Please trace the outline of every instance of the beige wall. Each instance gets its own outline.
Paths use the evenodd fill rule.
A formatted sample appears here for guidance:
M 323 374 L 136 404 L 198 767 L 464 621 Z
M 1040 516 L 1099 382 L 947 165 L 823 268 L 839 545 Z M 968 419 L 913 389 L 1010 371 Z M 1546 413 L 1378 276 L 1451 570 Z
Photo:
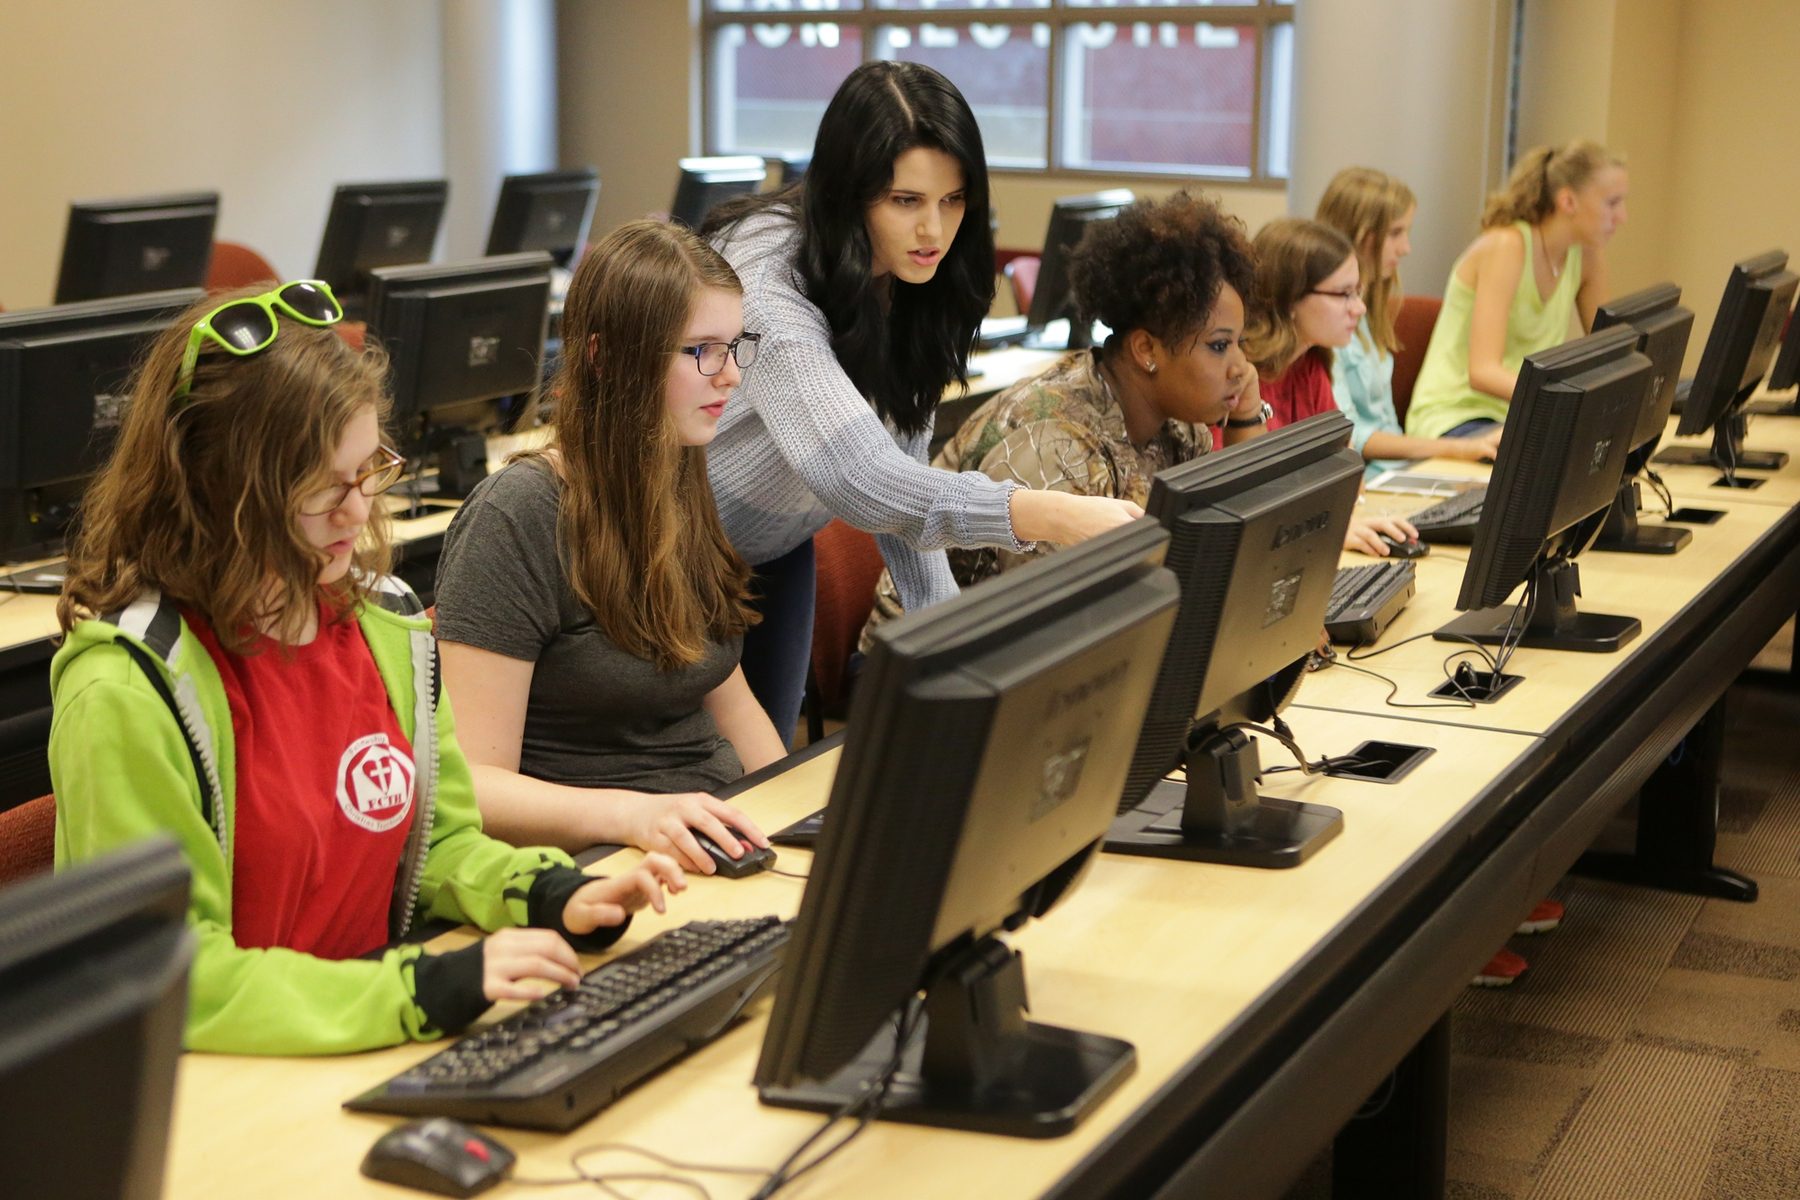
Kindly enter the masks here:
M 0 256 L 0 302 L 13 309 L 50 302 L 69 200 L 212 188 L 222 194 L 219 237 L 252 245 L 290 276 L 312 271 L 333 182 L 439 175 L 444 164 L 439 9 L 435 0 L 310 0 L 306 3 L 261 2 L 226 10 L 175 0 L 5 0 L 0 3 Z

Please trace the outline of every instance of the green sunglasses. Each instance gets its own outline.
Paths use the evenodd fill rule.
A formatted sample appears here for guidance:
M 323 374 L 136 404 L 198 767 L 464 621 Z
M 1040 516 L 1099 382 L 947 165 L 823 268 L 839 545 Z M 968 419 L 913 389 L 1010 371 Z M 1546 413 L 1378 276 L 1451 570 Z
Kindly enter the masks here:
M 203 343 L 209 340 L 231 355 L 245 357 L 260 353 L 275 341 L 279 328 L 278 313 L 311 327 L 325 327 L 342 320 L 345 313 L 328 284 L 319 280 L 292 281 L 261 295 L 228 301 L 205 315 L 191 330 L 175 394 L 178 399 L 188 395 Z

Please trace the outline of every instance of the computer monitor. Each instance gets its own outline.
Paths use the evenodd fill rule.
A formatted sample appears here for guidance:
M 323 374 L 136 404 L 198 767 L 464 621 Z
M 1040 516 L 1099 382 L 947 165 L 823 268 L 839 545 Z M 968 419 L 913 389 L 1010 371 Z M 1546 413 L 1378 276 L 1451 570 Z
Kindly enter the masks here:
M 755 192 L 763 184 L 768 172 L 767 160 L 756 155 L 680 159 L 678 184 L 670 210 L 671 220 L 697 230 L 713 207 L 726 200 Z
M 1800 384 L 1800 320 L 1796 320 L 1794 310 L 1785 315 L 1785 324 L 1781 344 L 1767 379 L 1766 390 L 1772 393 L 1793 390 Z M 1773 415 L 1800 415 L 1800 394 L 1788 401 L 1755 401 L 1746 406 L 1746 411 L 1752 414 Z
M 502 182 L 485 253 L 488 257 L 536 250 L 549 253 L 557 268 L 572 271 L 586 242 L 600 185 L 596 169 L 588 167 L 575 170 L 507 176 Z
M 60 553 L 64 536 L 90 480 L 108 458 L 126 406 L 131 372 L 152 339 L 204 294 L 198 288 L 115 298 L 0 314 L 0 561 L 17 562 Z
M 810 152 L 783 155 L 779 159 L 779 171 L 778 186 L 784 189 L 800 182 L 809 168 L 812 156 Z
M 1597 308 L 1594 331 L 1628 324 L 1639 336 L 1638 349 L 1651 361 L 1651 385 L 1646 389 L 1620 486 L 1612 507 L 1593 547 L 1600 551 L 1672 554 L 1691 540 L 1691 531 L 1678 526 L 1642 524 L 1639 519 L 1639 476 L 1647 470 L 1650 457 L 1666 427 L 1677 390 L 1681 368 L 1694 321 L 1693 313 L 1680 304 L 1680 288 L 1672 283 L 1663 283 L 1606 303 Z
M 1456 605 L 1465 615 L 1434 632 L 1440 640 L 1601 652 L 1615 651 L 1640 632 L 1636 617 L 1578 612 L 1579 574 L 1575 558 L 1593 542 L 1615 497 L 1652 380 L 1652 362 L 1638 351 L 1639 332 L 1628 325 L 1599 331 L 1526 357 L 1521 369 Z M 1526 589 L 1518 607 L 1502 603 L 1522 583 Z
M 338 185 L 332 198 L 314 276 L 331 284 L 350 319 L 362 319 L 366 314 L 370 274 L 375 268 L 429 262 L 447 203 L 448 181 L 436 179 L 400 182 Z
M 54 303 L 58 304 L 203 286 L 206 282 L 220 200 L 215 191 L 174 195 L 73 203 L 70 209 Z
M 197 940 L 184 920 L 190 881 L 187 866 L 173 841 L 159 836 L 65 872 L 34 877 L 0 891 L 0 1147 L 6 1195 L 19 1197 L 84 1196 L 153 1200 L 162 1194 L 175 1079 L 186 1014 L 187 979 Z
M 1086 323 L 1078 320 L 1070 290 L 1067 261 L 1089 227 L 1115 218 L 1136 200 L 1130 189 L 1109 189 L 1097 193 L 1059 198 L 1054 202 L 1042 249 L 1037 277 L 1026 318 L 1027 331 L 1033 336 L 1040 335 L 1048 323 L 1066 317 L 1070 323 L 1068 346 L 1072 349 L 1091 345 L 1091 333 Z
M 1781 452 L 1747 450 L 1743 445 L 1748 422 L 1743 408 L 1769 368 L 1800 279 L 1786 268 L 1787 253 L 1778 249 L 1741 261 L 1733 266 L 1681 416 L 1676 436 L 1691 437 L 1713 432 L 1711 448 L 1671 447 L 1655 455 L 1656 462 L 1691 465 L 1718 465 L 1724 474 L 1717 486 L 1753 488 L 1763 481 L 1737 477 L 1740 469 L 1779 470 L 1789 457 Z
M 1168 563 L 1181 582 L 1181 608 L 1114 823 L 1105 841 L 1108 852 L 1275 868 L 1300 864 L 1342 830 L 1342 814 L 1334 808 L 1258 797 L 1254 788 L 1260 769 L 1257 744 L 1239 725 L 1270 720 L 1290 698 L 1321 635 L 1348 525 L 1356 503 L 1363 464 L 1348 444 L 1352 426 L 1345 416 L 1332 411 L 1157 474 L 1146 508 L 1172 534 Z M 1187 783 L 1164 782 L 1165 775 L 1185 762 Z
M 462 496 L 486 475 L 485 433 L 508 424 L 522 404 L 512 398 L 529 396 L 538 385 L 546 331 L 552 259 L 543 250 L 454 263 L 377 268 L 370 275 L 368 336 L 377 339 L 389 355 L 394 412 L 392 422 L 403 453 L 420 459 L 435 458 L 438 466 L 437 491 L 444 496 Z M 415 476 L 414 493 L 424 488 Z
M 1177 585 L 1161 564 L 1168 536 L 1146 519 L 971 588 L 960 597 L 880 628 L 855 696 L 844 748 L 754 1079 L 765 1103 L 832 1111 L 865 1096 L 895 1058 L 896 1021 L 909 1035 L 877 1115 L 886 1119 L 1024 1136 L 1052 1136 L 1071 1128 L 1134 1067 L 1134 1048 L 1119 1039 L 1025 1021 L 1022 960 L 1000 935 L 1046 913 L 1081 877 L 1112 817 L 1175 615 Z M 906 1014 L 919 992 L 924 992 L 923 1033 Z

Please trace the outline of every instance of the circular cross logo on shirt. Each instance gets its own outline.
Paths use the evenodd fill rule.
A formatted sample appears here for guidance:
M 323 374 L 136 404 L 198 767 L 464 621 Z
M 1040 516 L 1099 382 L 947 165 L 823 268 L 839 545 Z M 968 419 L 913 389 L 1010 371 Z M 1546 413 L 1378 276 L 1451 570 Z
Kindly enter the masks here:
M 381 832 L 392 828 L 407 817 L 412 806 L 415 765 L 407 754 L 391 745 L 386 733 L 374 733 L 358 739 L 345 750 L 338 767 L 336 795 L 341 809 L 353 823 L 372 832 Z

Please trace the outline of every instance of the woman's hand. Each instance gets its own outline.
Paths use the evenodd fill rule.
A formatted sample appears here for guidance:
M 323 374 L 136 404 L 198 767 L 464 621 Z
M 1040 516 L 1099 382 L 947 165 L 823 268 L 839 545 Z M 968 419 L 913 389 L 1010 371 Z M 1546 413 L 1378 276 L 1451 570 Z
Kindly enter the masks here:
M 1380 557 L 1389 556 L 1389 547 L 1380 539 L 1383 534 L 1397 542 L 1410 542 L 1418 539 L 1417 529 L 1402 518 L 1379 516 L 1371 517 L 1358 514 L 1352 516 L 1344 543 L 1345 549 Z
M 631 913 L 647 906 L 660 913 L 666 910 L 663 892 L 678 893 L 686 889 L 685 875 L 674 860 L 663 854 L 651 853 L 636 868 L 622 875 L 595 879 L 576 890 L 565 904 L 562 916 L 563 926 L 573 934 L 586 934 L 602 926 L 615 926 L 623 923 Z
M 544 982 L 559 987 L 571 987 L 580 983 L 580 965 L 576 953 L 558 933 L 546 929 L 506 928 L 488 935 L 482 942 L 482 992 L 489 1001 L 510 1000 L 532 1001 L 545 994 Z
M 664 795 L 646 794 L 626 801 L 628 841 L 643 850 L 669 855 L 684 868 L 712 875 L 717 867 L 693 835 L 696 830 L 707 835 L 733 858 L 740 857 L 744 849 L 730 830 L 735 829 L 755 847 L 769 847 L 768 839 L 752 819 L 734 806 L 702 792 Z
M 1019 488 L 1012 491 L 1010 507 L 1014 535 L 1022 542 L 1044 541 L 1060 545 L 1069 545 L 1086 540 L 1143 516 L 1142 508 L 1129 501 L 1109 497 L 1081 496 L 1056 491 Z

